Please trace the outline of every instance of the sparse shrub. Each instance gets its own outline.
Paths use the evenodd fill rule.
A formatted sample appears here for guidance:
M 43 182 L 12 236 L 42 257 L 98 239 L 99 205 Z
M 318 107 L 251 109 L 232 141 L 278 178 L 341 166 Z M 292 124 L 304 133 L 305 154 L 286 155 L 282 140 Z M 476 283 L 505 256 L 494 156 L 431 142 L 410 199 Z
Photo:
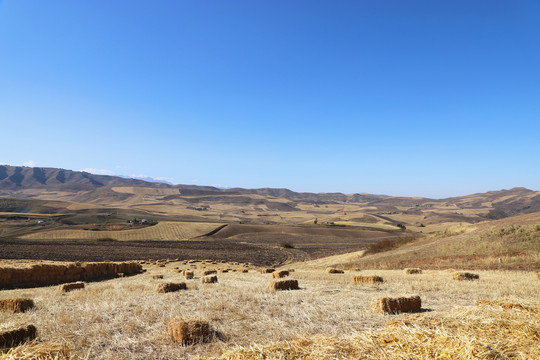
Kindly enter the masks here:
M 422 269 L 418 268 L 405 268 L 404 271 L 405 274 L 422 274 Z
M 406 229 L 406 226 L 400 223 L 399 222 L 396 226 L 402 230 L 403 231 L 407 230 Z
M 113 242 L 117 241 L 117 240 L 111 237 L 99 237 L 101 238 L 97 238 L 96 241 L 105 242 Z
M 413 312 L 421 310 L 421 300 L 420 296 L 414 296 L 410 297 L 388 298 L 387 297 L 379 298 L 373 300 L 371 304 L 373 311 L 377 312 L 394 314 L 404 312 Z
M 333 274 L 342 274 L 345 272 L 342 270 L 330 267 L 326 269 L 326 273 Z
M 453 279 L 456 280 L 474 280 L 479 279 L 479 275 L 477 274 L 470 273 L 466 272 L 457 272 L 453 274 Z
M 280 241 L 280 247 L 283 248 L 287 248 L 292 249 L 296 247 L 291 243 L 286 241 L 282 241 L 281 243 Z

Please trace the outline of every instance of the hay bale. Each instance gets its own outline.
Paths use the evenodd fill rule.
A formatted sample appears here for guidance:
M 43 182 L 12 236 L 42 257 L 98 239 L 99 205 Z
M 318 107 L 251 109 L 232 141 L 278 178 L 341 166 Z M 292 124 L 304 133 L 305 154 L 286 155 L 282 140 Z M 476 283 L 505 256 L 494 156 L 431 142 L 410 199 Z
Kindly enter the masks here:
M 167 328 L 169 338 L 174 342 L 184 345 L 189 345 L 199 343 L 208 342 L 211 338 L 210 324 L 206 322 L 193 320 L 189 321 L 183 321 L 175 318 L 170 320 L 169 320 Z
M 296 280 L 290 279 L 288 280 L 274 280 L 270 281 L 268 285 L 269 289 L 277 291 L 288 290 L 294 290 L 299 289 L 298 281 Z
M 466 272 L 457 272 L 453 274 L 453 279 L 456 280 L 474 280 L 479 279 L 479 275 L 477 274 L 470 273 Z
M 152 279 L 163 279 L 164 277 L 164 275 L 154 275 L 153 274 Z
M 241 273 L 247 273 L 250 271 L 247 269 L 242 269 L 238 271 Z
M 345 272 L 342 270 L 330 267 L 326 269 L 326 273 L 333 274 L 342 274 Z
M 540 272 L 538 272 L 537 275 L 537 279 L 540 280 Z
M 227 273 L 230 271 L 227 269 L 224 269 L 220 270 L 220 273 Z
M 383 283 L 383 278 L 379 276 L 362 276 L 358 275 L 352 277 L 352 284 L 376 284 Z
M 279 271 L 275 271 L 272 273 L 272 277 L 275 278 L 283 278 L 287 276 L 289 276 L 289 271 L 283 270 Z
M 203 271 L 202 274 L 204 276 L 208 275 L 217 274 L 217 271 L 215 270 L 205 270 L 207 271 Z
M 32 340 L 36 338 L 37 331 L 36 327 L 32 325 L 28 325 L 28 326 L 13 330 L 7 331 L 0 333 L 0 348 L 8 348 L 16 346 L 25 342 L 29 340 Z
M 404 271 L 405 274 L 422 274 L 422 269 L 418 268 L 405 268 Z
M 205 276 L 201 278 L 201 281 L 203 284 L 216 283 L 218 282 L 218 277 L 216 276 Z
M 183 274 L 186 279 L 186 280 L 193 279 L 194 275 L 194 272 L 189 270 L 185 270 Z
M 60 285 L 59 290 L 60 292 L 64 293 L 80 289 L 84 289 L 85 285 L 83 282 L 79 282 L 75 283 L 72 283 Z
M 175 292 L 181 290 L 187 290 L 187 286 L 185 282 L 180 282 L 182 283 L 162 283 L 157 286 L 157 292 L 160 293 L 164 293 Z
M 388 297 L 378 298 L 373 300 L 371 306 L 374 312 L 387 313 L 394 314 L 404 312 L 413 312 L 421 310 L 421 301 L 420 296 L 413 296 L 409 297 L 387 298 Z
M 261 274 L 272 273 L 276 270 L 273 268 L 265 268 L 263 269 L 259 269 L 259 271 Z
M 0 311 L 7 312 L 24 312 L 35 307 L 34 303 L 32 299 L 12 298 L 14 299 L 6 299 L 0 300 Z

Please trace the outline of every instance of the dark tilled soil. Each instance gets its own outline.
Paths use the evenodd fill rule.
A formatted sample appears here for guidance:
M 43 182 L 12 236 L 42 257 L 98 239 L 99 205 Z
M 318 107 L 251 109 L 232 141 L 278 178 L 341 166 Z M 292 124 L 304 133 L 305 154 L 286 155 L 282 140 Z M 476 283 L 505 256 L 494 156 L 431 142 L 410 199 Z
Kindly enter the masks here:
M 107 241 L 85 240 L 36 240 L 0 239 L 0 259 L 25 259 L 67 261 L 100 261 L 107 260 L 116 261 L 158 259 L 201 259 L 247 262 L 260 266 L 273 266 L 361 250 L 367 247 L 370 243 L 387 238 L 395 238 L 398 234 L 392 233 L 365 231 L 343 232 L 334 230 L 330 233 L 313 234 L 309 232 L 290 234 L 275 232 L 256 232 L 238 233 L 231 238 L 207 237 L 203 240 L 181 241 Z M 293 246 L 293 248 L 282 248 L 283 243 Z

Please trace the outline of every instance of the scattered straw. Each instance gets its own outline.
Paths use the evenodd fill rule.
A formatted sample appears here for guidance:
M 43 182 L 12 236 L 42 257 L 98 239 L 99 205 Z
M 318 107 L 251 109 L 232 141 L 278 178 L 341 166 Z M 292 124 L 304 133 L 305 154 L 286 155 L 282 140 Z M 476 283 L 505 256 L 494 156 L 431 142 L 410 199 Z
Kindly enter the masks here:
M 73 358 L 71 355 L 69 346 L 66 344 L 58 344 L 47 342 L 31 342 L 12 348 L 4 354 L 0 354 L 0 360 L 13 360 L 17 359 L 34 360 L 68 360 Z
M 500 307 L 504 309 L 513 309 L 527 311 L 534 313 L 538 313 L 537 312 L 534 308 L 520 304 L 501 301 L 480 300 L 475 304 L 478 306 L 496 306 Z

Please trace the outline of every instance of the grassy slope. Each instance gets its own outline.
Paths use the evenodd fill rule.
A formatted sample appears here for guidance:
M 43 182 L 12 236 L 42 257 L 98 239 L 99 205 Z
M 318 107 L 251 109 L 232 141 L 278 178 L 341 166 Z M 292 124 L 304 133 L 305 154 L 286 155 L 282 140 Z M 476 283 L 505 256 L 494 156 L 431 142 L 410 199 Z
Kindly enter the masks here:
M 362 257 L 360 253 L 355 256 L 347 255 L 343 257 L 335 256 L 324 264 L 348 268 L 376 268 L 399 269 L 405 267 L 420 267 L 436 269 L 453 268 L 504 269 L 536 270 L 540 268 L 540 213 L 534 213 L 493 221 L 488 221 L 474 225 L 457 226 L 440 233 L 427 236 L 419 240 L 390 251 L 369 255 Z

